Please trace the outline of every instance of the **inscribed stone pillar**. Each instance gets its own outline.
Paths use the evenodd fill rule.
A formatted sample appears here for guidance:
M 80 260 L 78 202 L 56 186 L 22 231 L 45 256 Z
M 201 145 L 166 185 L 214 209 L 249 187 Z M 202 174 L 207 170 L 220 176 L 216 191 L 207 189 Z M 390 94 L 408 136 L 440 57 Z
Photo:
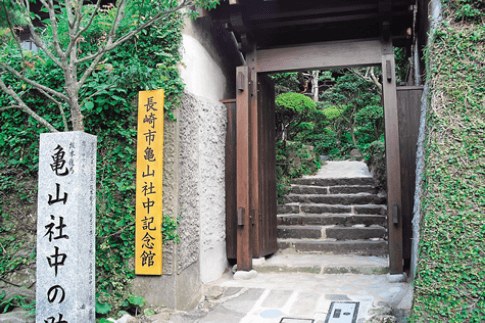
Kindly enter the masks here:
M 82 132 L 42 133 L 40 139 L 38 201 L 36 312 L 36 323 L 48 322 L 95 323 L 95 211 L 96 167 L 96 137 Z

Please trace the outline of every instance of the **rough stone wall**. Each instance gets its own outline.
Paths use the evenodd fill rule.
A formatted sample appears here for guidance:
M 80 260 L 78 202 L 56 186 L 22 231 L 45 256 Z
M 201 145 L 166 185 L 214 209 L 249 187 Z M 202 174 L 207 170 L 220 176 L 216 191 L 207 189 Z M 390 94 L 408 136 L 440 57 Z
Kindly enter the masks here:
M 179 273 L 187 267 L 197 261 L 199 256 L 199 185 L 199 130 L 197 100 L 191 95 L 185 94 L 182 104 L 182 108 L 180 114 L 180 155 L 179 169 L 180 173 L 179 206 L 178 214 L 181 218 L 178 231 L 180 234 L 180 243 L 177 247 L 178 259 L 178 266 L 177 271 Z
M 226 107 L 222 103 L 209 101 L 198 98 L 199 125 L 199 186 L 200 208 L 200 250 L 201 278 L 202 282 L 209 282 L 219 278 L 227 266 L 225 220 L 225 142 L 227 119 Z

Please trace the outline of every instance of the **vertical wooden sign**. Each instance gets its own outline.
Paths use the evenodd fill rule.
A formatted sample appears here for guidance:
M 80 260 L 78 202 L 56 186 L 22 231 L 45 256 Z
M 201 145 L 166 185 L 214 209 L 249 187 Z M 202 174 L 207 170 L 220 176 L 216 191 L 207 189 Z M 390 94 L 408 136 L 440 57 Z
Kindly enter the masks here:
M 163 134 L 164 100 L 164 90 L 139 91 L 138 116 L 137 154 L 136 197 L 136 230 L 135 273 L 139 275 L 162 275 L 162 236 L 161 232 L 163 203 L 162 187 L 163 169 Z

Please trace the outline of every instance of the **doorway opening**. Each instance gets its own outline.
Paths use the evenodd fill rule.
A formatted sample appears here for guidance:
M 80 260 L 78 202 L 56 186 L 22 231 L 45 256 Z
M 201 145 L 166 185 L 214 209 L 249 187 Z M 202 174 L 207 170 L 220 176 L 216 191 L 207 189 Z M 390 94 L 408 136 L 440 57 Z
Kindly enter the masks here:
M 270 118 L 275 112 L 275 98 L 274 84 L 266 74 L 273 73 L 317 70 L 329 70 L 378 66 L 382 72 L 382 99 L 384 110 L 384 129 L 387 175 L 387 203 L 386 212 L 388 234 L 387 247 L 389 251 L 389 273 L 394 274 L 403 274 L 403 219 L 402 212 L 400 140 L 396 85 L 395 60 L 392 43 L 381 40 L 364 40 L 360 41 L 346 41 L 296 46 L 273 49 L 256 49 L 255 45 L 246 55 L 247 65 L 239 67 L 236 74 L 237 86 L 237 98 L 233 101 L 236 126 L 233 139 L 236 144 L 233 151 L 234 173 L 225 179 L 231 181 L 235 193 L 234 202 L 227 214 L 232 220 L 228 218 L 228 257 L 231 258 L 230 242 L 233 236 L 232 255 L 236 255 L 239 268 L 243 270 L 252 268 L 252 259 L 268 255 L 276 251 L 277 221 L 275 210 L 276 199 L 274 195 L 276 161 L 271 158 L 275 150 L 271 147 L 269 138 L 275 138 L 274 123 Z

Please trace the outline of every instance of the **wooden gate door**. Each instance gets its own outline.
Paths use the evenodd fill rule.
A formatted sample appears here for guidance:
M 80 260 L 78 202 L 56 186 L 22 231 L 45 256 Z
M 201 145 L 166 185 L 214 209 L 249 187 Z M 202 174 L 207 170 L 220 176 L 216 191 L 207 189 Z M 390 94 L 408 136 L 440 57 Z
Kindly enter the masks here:
M 229 259 L 237 259 L 238 270 L 250 270 L 252 266 L 252 258 L 262 257 L 276 252 L 277 248 L 277 218 L 275 128 L 274 84 L 267 76 L 255 73 L 250 73 L 248 66 L 237 67 L 237 97 L 235 101 L 229 100 L 225 102 L 228 109 L 228 125 L 226 141 L 226 231 L 227 255 Z

